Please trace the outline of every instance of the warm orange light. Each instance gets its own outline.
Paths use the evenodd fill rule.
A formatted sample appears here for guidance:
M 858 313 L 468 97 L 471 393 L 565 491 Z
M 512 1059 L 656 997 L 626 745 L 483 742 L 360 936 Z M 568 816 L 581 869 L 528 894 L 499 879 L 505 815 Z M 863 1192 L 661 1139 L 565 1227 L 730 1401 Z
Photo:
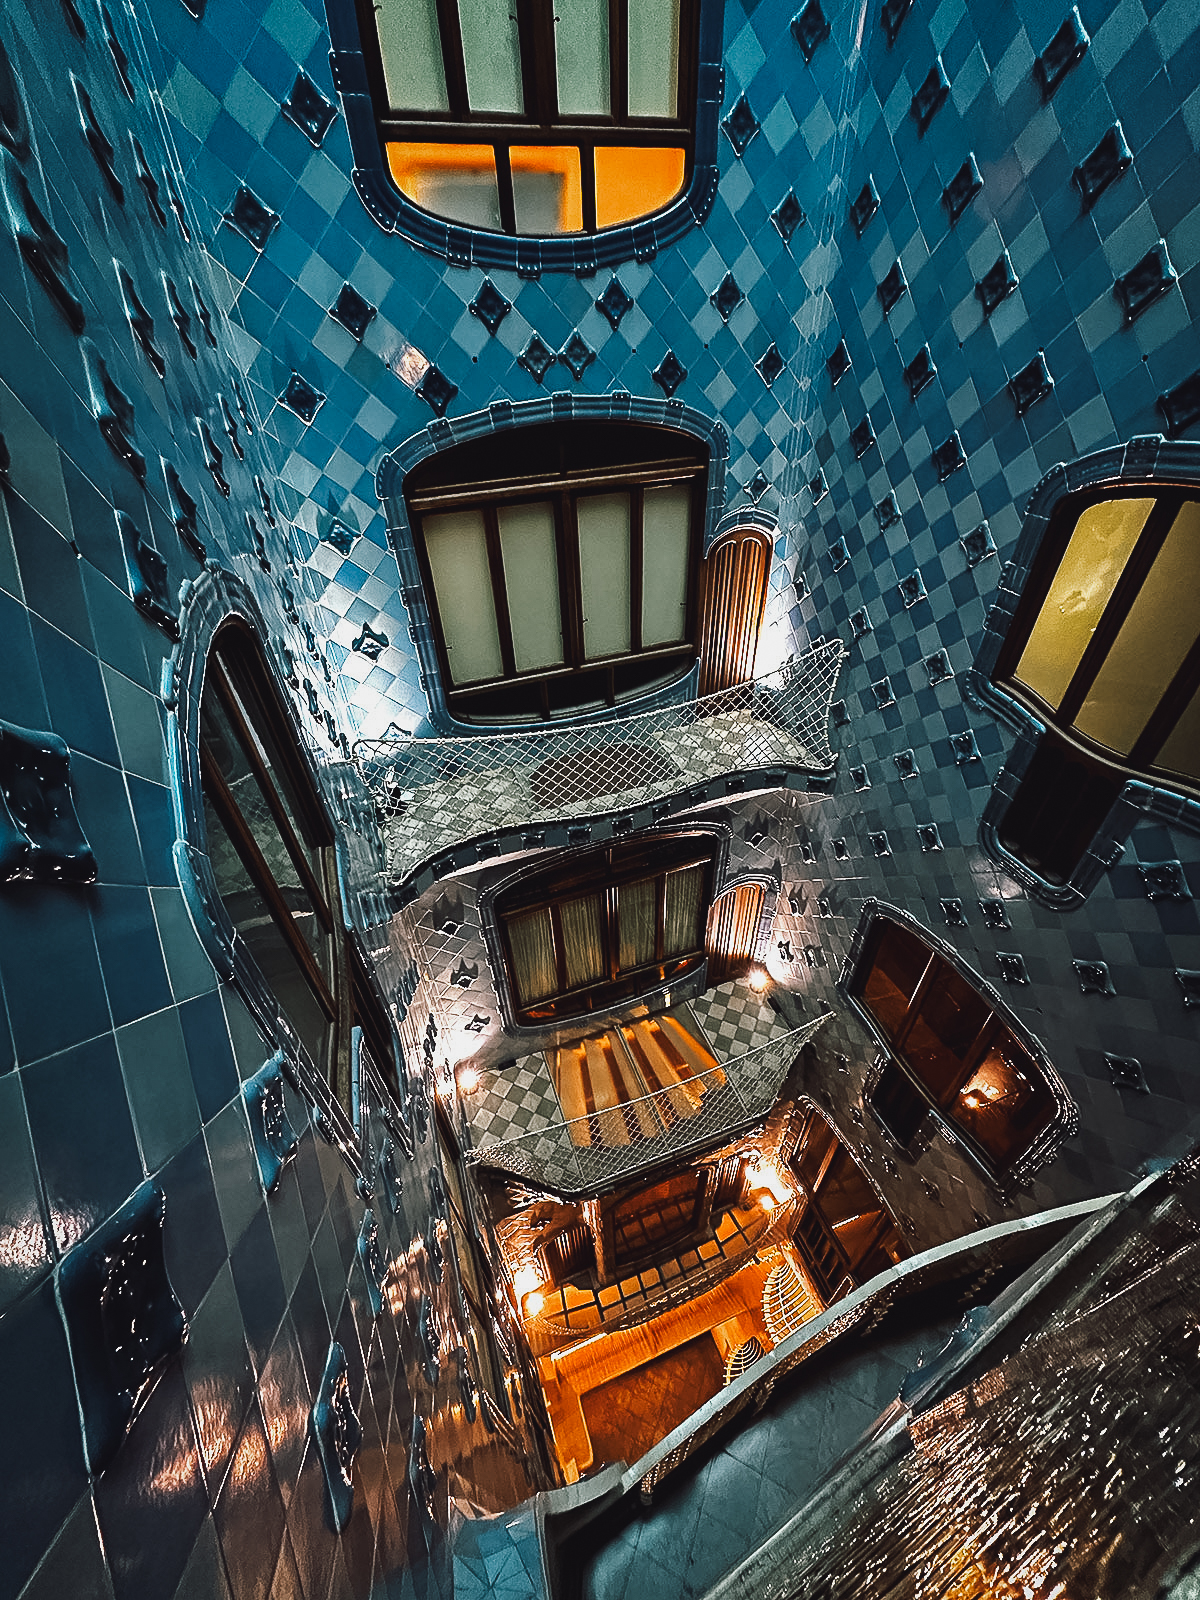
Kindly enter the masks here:
M 518 1268 L 514 1274 L 513 1281 L 514 1288 L 518 1299 L 522 1299 L 539 1286 L 540 1282 L 539 1275 L 533 1267 L 526 1265 Z
M 525 1296 L 522 1303 L 525 1316 L 529 1317 L 537 1315 L 541 1310 L 545 1302 L 545 1295 L 539 1290 L 534 1290 Z
M 682 148 L 635 148 L 598 145 L 595 150 L 596 201 L 597 227 L 604 228 L 631 221 L 659 210 L 669 203 L 683 188 L 687 153 Z
M 460 1091 L 469 1094 L 474 1092 L 479 1086 L 481 1079 L 478 1070 L 470 1066 L 463 1066 L 457 1070 L 457 1080 Z
M 756 993 L 764 993 L 770 988 L 772 981 L 770 974 L 762 967 L 756 966 L 751 968 L 747 976 L 749 987 Z
M 770 1213 L 776 1209 L 777 1203 L 775 1196 L 768 1191 L 763 1193 L 759 1198 L 759 1203 L 761 1207 L 765 1212 Z

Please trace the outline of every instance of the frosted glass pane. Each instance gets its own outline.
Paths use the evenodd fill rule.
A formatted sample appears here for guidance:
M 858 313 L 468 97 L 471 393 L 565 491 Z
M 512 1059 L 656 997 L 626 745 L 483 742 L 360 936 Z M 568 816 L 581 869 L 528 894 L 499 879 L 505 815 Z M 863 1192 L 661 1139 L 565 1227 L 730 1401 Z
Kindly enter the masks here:
M 475 509 L 426 516 L 422 525 L 447 652 L 452 682 L 457 685 L 500 677 L 503 671 L 482 513 Z
M 515 5 L 508 0 L 458 0 L 469 104 L 473 112 L 519 112 L 524 110 L 520 53 Z
M 1178 514 L 1074 722 L 1079 731 L 1121 755 L 1128 755 L 1196 638 L 1200 618 L 1195 601 L 1200 588 L 1200 503 L 1187 501 Z
M 646 490 L 644 497 L 642 639 L 644 648 L 680 641 L 686 637 L 691 486 L 682 484 Z
M 554 0 L 556 67 L 559 112 L 564 115 L 608 114 L 610 110 L 609 0 Z
M 601 927 L 601 902 L 598 896 L 593 895 L 561 903 L 559 911 L 568 989 L 601 980 L 607 976 Z
M 498 513 L 503 564 L 516 671 L 522 672 L 563 663 L 563 648 L 557 558 L 553 509 L 547 501 L 534 504 L 501 508 Z
M 651 962 L 655 959 L 658 894 L 658 879 L 651 879 L 621 887 L 618 891 L 619 965 L 623 972 Z
M 582 231 L 582 195 L 580 150 L 575 146 L 512 146 L 509 153 L 513 187 L 516 229 L 518 233 L 542 237 Z
M 507 926 L 513 961 L 513 974 L 520 1003 L 527 1006 L 556 992 L 558 981 L 550 911 L 542 909 L 509 919 Z
M 697 865 L 667 874 L 664 922 L 664 954 L 668 957 L 698 948 L 702 943 L 701 912 L 701 900 L 705 871 L 703 866 Z
M 400 189 L 420 206 L 438 216 L 470 226 L 496 231 L 501 229 L 494 149 L 490 146 L 390 142 L 387 146 L 389 166 Z
M 629 496 L 625 494 L 580 497 L 577 503 L 585 656 L 590 659 L 627 652 L 631 649 L 630 602 Z
M 390 107 L 396 111 L 446 111 L 449 105 L 437 20 L 436 0 L 385 0 L 375 7 L 386 89 Z
M 677 114 L 679 56 L 679 0 L 628 0 L 628 57 L 629 65 L 628 104 L 629 114 L 634 117 L 674 118 Z
M 1013 675 L 1056 710 L 1080 661 L 1155 501 L 1151 498 L 1114 500 L 1089 507 L 1080 517 Z

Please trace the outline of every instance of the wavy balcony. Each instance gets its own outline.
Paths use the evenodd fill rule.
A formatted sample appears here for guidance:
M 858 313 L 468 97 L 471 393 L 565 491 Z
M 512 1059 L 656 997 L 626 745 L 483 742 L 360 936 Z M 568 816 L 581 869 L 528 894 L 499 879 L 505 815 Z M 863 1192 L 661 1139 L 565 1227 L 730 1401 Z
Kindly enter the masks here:
M 355 758 L 376 802 L 386 851 L 388 879 L 397 888 L 409 882 L 427 862 L 439 873 L 453 871 L 481 859 L 543 844 L 547 824 L 581 821 L 568 842 L 583 843 L 654 824 L 674 812 L 726 796 L 785 786 L 803 787 L 831 776 L 836 760 L 828 738 L 829 710 L 846 648 L 835 639 L 795 658 L 779 671 L 728 690 L 631 717 L 497 736 L 359 741 Z M 607 816 L 608 827 L 590 828 Z
M 467 1162 L 501 1171 L 567 1196 L 595 1194 L 650 1168 L 736 1137 L 770 1114 L 798 1052 L 833 1014 L 826 1013 L 743 1054 L 696 1071 L 685 1072 L 670 1085 L 644 1095 L 615 1097 L 612 1103 L 525 1134 L 467 1151 Z

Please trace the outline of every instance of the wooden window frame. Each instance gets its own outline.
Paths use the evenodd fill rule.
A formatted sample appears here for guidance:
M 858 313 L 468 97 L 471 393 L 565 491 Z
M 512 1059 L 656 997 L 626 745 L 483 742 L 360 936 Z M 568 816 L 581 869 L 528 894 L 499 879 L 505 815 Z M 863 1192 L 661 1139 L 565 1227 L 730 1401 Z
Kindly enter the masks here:
M 1166 483 L 1119 485 L 1067 495 L 1057 505 L 1026 582 L 992 674 L 993 682 L 1026 706 L 1066 744 L 1097 765 L 1126 776 L 1164 782 L 1200 797 L 1200 781 L 1155 766 L 1155 758 L 1200 686 L 1200 626 L 1198 636 L 1128 755 L 1123 757 L 1103 747 L 1072 726 L 1152 568 L 1179 511 L 1186 502 L 1200 502 L 1200 486 Z M 1093 506 L 1117 500 L 1150 498 L 1155 501 L 1057 709 L 1048 705 L 1036 692 L 1016 680 L 1014 674 L 1082 514 Z
M 937 941 L 908 918 L 876 912 L 869 904 L 849 957 L 847 971 L 838 985 L 886 1051 L 863 1097 L 879 1123 L 899 1145 L 899 1139 L 874 1107 L 873 1097 L 884 1071 L 896 1070 L 973 1161 L 990 1178 L 1000 1185 L 1015 1183 L 1054 1154 L 1053 1134 L 1074 1131 L 1075 1107 L 1035 1042 L 1017 1024 L 986 985 Z M 954 1102 L 1001 1034 L 1010 1036 L 1038 1076 L 1038 1090 L 1044 1090 L 1051 1104 L 1046 1116 L 1011 1157 L 1000 1163 L 950 1112 Z M 949 968 L 980 1000 L 987 1011 L 962 1059 L 962 1065 L 940 1096 L 930 1088 L 904 1054 L 904 1045 L 921 1015 L 922 1000 L 932 992 L 940 968 Z M 875 966 L 880 946 L 889 928 L 898 929 L 923 949 L 927 959 L 897 1028 L 890 1037 L 863 997 L 867 981 Z M 920 1133 L 906 1146 L 899 1146 L 915 1157 Z
M 299 929 L 251 827 L 224 778 L 200 724 L 199 759 L 202 788 L 300 970 L 330 1029 L 329 1058 L 319 1066 L 344 1109 L 351 1110 L 351 1030 L 361 1025 L 370 1055 L 394 1094 L 400 1096 L 392 1029 L 341 915 L 333 829 L 322 806 L 290 720 L 270 686 L 270 674 L 253 631 L 237 620 L 223 624 L 213 639 L 206 659 L 201 704 L 213 695 L 225 715 L 263 795 L 300 882 L 311 902 L 330 951 L 330 971 L 324 973 Z M 275 776 L 261 746 L 267 747 L 281 777 Z M 318 856 L 315 870 L 309 858 L 309 849 Z
M 423 480 L 446 465 L 433 456 L 404 492 L 447 706 L 454 718 L 478 724 L 566 720 L 597 705 L 610 708 L 676 683 L 691 671 L 699 655 L 701 550 L 706 505 L 708 465 L 703 447 L 682 437 L 677 453 L 652 460 L 580 467 L 570 464 L 570 438 L 565 430 L 560 470 L 428 484 Z M 499 677 L 459 686 L 453 682 L 445 633 L 423 531 L 423 518 L 452 510 L 483 513 L 489 570 L 503 669 Z M 500 547 L 498 512 L 504 506 L 549 502 L 554 518 L 564 661 L 560 665 L 517 672 Z M 581 495 L 626 493 L 630 495 L 630 651 L 589 659 L 584 652 L 582 585 L 576 505 Z M 685 640 L 644 649 L 641 644 L 644 544 L 644 502 L 646 490 L 681 483 L 691 485 Z M 532 692 L 521 710 L 511 710 L 514 688 Z M 637 676 L 631 687 L 621 687 L 623 668 Z M 509 443 L 519 453 L 522 440 L 514 433 Z
M 717 841 L 707 835 L 671 835 L 589 852 L 586 861 L 540 873 L 497 898 L 494 905 L 513 1013 L 519 1026 L 533 1026 L 607 1010 L 622 1001 L 693 974 L 705 960 L 704 938 L 707 910 L 711 903 Z M 520 1002 L 508 925 L 513 918 L 548 910 L 553 932 L 559 987 L 553 995 L 524 1005 Z M 563 903 L 590 894 L 602 895 L 601 937 L 607 977 L 570 987 L 567 983 L 565 949 L 559 909 Z M 657 882 L 655 959 L 631 969 L 619 968 L 619 889 L 654 878 Z M 669 876 L 699 866 L 706 870 L 701 892 L 698 944 L 687 951 L 668 956 L 665 950 L 666 885 Z M 678 859 L 655 862 L 652 858 L 672 848 L 678 846 Z
M 594 153 L 598 146 L 684 149 L 684 176 L 676 199 L 688 192 L 694 169 L 701 0 L 680 0 L 677 105 L 676 118 L 631 118 L 627 106 L 628 66 L 628 0 L 609 0 L 610 114 L 606 116 L 569 116 L 558 112 L 553 0 L 515 0 L 526 111 L 519 113 L 472 112 L 469 107 L 464 57 L 455 0 L 437 0 L 437 18 L 450 108 L 445 112 L 398 113 L 389 106 L 379 34 L 375 24 L 375 0 L 355 0 L 366 77 L 381 147 L 393 142 L 492 146 L 495 161 L 502 237 L 518 238 L 514 199 L 509 152 L 512 145 L 574 147 L 580 154 L 583 236 L 611 231 L 597 227 Z M 462 224 L 473 232 L 494 232 Z
M 863 1167 L 836 1128 L 815 1106 L 809 1106 L 788 1165 L 793 1180 L 804 1195 L 804 1203 L 792 1234 L 827 1304 L 847 1293 L 856 1284 L 858 1268 L 851 1265 L 850 1258 L 827 1215 L 820 1198 L 823 1183 L 835 1159 L 840 1153 L 851 1163 L 878 1204 L 879 1218 L 867 1244 L 861 1252 L 860 1262 L 868 1260 L 890 1233 L 895 1233 L 902 1250 L 903 1241 L 894 1217 Z M 801 1173 L 801 1158 L 808 1136 L 819 1121 L 832 1136 L 816 1176 L 810 1181 Z M 823 1257 L 834 1256 L 839 1273 L 834 1277 L 819 1257 L 813 1238 L 818 1239 Z

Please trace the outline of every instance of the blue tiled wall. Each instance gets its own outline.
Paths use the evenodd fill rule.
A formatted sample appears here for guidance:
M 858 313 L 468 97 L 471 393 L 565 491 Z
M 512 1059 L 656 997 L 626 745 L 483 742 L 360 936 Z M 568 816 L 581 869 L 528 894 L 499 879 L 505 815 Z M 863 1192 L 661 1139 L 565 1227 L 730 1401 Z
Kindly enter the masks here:
M 429 1395 L 414 1337 L 415 1305 L 371 1319 L 354 1247 L 363 1208 L 348 1165 L 308 1127 L 279 1193 L 263 1198 L 238 1088 L 271 1051 L 196 939 L 176 876 L 161 677 L 172 639 L 133 606 L 117 511 L 165 558 L 171 604 L 201 567 L 176 534 L 161 461 L 179 473 L 210 556 L 248 582 L 296 666 L 298 716 L 317 756 L 335 762 L 355 736 L 421 725 L 426 707 L 373 480 L 379 460 L 434 420 L 417 388 L 428 361 L 458 387 L 447 416 L 550 392 L 658 394 L 652 375 L 669 349 L 688 371 L 677 396 L 726 430 L 730 505 L 757 503 L 780 522 L 764 655 L 775 661 L 816 635 L 852 636 L 837 792 L 783 806 L 779 979 L 806 1006 L 839 1005 L 811 1084 L 927 1236 L 994 1205 L 948 1146 L 899 1174 L 861 1114 L 870 1045 L 832 986 L 867 895 L 907 908 L 998 986 L 1056 1061 L 1081 1108 L 1080 1130 L 1023 1205 L 1121 1186 L 1142 1161 L 1182 1141 L 1196 1102 L 1196 1026 L 1173 969 L 1198 966 L 1196 901 L 1149 901 L 1136 864 L 1177 858 L 1200 894 L 1200 846 L 1186 832 L 1145 824 L 1083 909 L 1065 916 L 1035 905 L 978 850 L 977 821 L 1011 738 L 963 703 L 960 687 L 1030 489 L 1053 463 L 1163 427 L 1155 399 L 1200 367 L 1195 321 L 1200 284 L 1200 30 L 1189 0 L 1080 4 L 1090 47 L 1044 105 L 1032 69 L 1067 14 L 1060 3 L 916 2 L 889 49 L 876 8 L 828 6 L 831 33 L 806 64 L 778 0 L 725 4 L 725 110 L 744 94 L 759 127 L 740 158 L 721 135 L 719 192 L 707 224 L 652 260 L 615 269 L 635 303 L 615 332 L 594 304 L 611 277 L 491 275 L 513 307 L 493 337 L 469 308 L 483 274 L 448 266 L 377 230 L 355 193 L 343 119 L 315 146 L 281 111 L 301 70 L 335 104 L 320 0 L 210 0 L 199 20 L 178 0 L 18 3 L 0 19 L 31 135 L 6 162 L 65 245 L 92 361 L 0 219 L 0 427 L 11 463 L 0 516 L 0 720 L 66 740 L 81 824 L 100 866 L 94 889 L 22 881 L 0 887 L 0 1370 L 4 1376 L 0 1596 L 345 1595 L 389 1574 L 393 1594 L 438 1592 L 450 1569 L 407 1484 L 412 1413 L 448 1414 L 451 1378 Z M 151 1175 L 167 1192 L 167 1264 L 192 1331 L 106 1475 L 89 1483 L 52 1268 Z M 345 1343 L 368 1437 L 357 1520 L 339 1542 L 325 1525 L 306 1420 L 333 1333 Z M 493 1504 L 521 1493 L 520 1469 L 468 1431 L 456 1469 L 463 1498 Z M 1128 328 L 1112 285 L 1160 241 L 1178 281 Z M 1085 214 L 1070 173 L 1119 120 L 1133 163 Z M 98 356 L 133 412 L 125 436 L 147 461 L 144 487 L 101 435 Z M 398 1258 L 427 1223 L 430 1145 L 420 1146 L 387 1247 Z M 597 355 L 578 381 L 557 362 L 539 386 L 517 359 L 534 333 L 556 351 L 577 331 Z M 1055 386 L 1018 419 L 1006 383 L 1041 351 Z M 986 320 L 973 287 L 1006 250 L 1019 286 Z M 970 154 L 984 186 L 953 227 L 940 195 Z M 940 55 L 950 92 L 921 136 L 909 106 Z M 377 311 L 360 342 L 328 312 L 347 282 Z M 86 141 L 70 73 L 87 89 L 124 204 Z M 1103 1052 L 1140 1059 L 1149 1094 L 1113 1087 Z M 1082 994 L 1071 962 L 1105 960 L 1115 994 Z M 957 431 L 966 463 L 939 486 L 931 454 Z M 869 175 L 881 201 L 859 240 L 847 215 Z M 925 345 L 938 372 L 914 402 L 902 374 Z M 971 568 L 959 540 L 986 520 L 997 553 Z M 792 189 L 807 217 L 786 243 L 770 214 Z M 135 342 L 117 264 L 154 324 Z M 907 290 L 885 317 L 876 289 L 899 261 Z M 709 298 L 729 273 L 744 296 L 725 323 Z M 996 956 L 1021 954 L 1030 983 L 1005 987 Z M 276 220 L 260 250 L 226 217 Z M 957 766 L 949 739 L 971 727 L 980 759 Z M 354 644 L 365 624 L 389 641 L 375 662 Z M 843 338 L 851 364 L 835 389 L 825 362 Z M 769 386 L 757 365 L 774 343 L 786 364 Z M 1009 927 L 987 928 L 980 901 L 1003 901 Z M 960 900 L 967 926 L 946 928 L 942 900 Z M 857 460 L 850 436 L 868 417 L 873 441 Z M 197 418 L 221 452 L 221 494 Z M 919 572 L 923 593 L 907 608 L 898 585 Z M 878 710 L 872 685 L 888 678 L 895 703 Z M 941 848 L 923 851 L 917 830 L 932 823 Z M 951 675 L 929 681 L 939 651 Z

